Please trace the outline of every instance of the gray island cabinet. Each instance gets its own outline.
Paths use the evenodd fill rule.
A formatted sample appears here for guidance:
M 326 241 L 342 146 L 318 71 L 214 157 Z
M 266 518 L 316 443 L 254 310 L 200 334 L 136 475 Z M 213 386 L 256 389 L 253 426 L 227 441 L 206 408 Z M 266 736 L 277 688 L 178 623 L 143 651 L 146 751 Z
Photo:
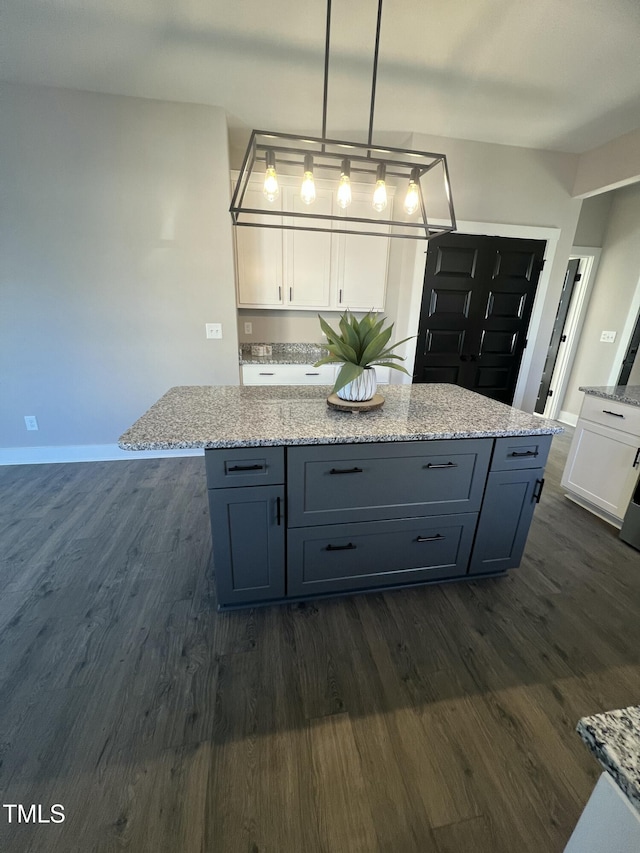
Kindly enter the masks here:
M 559 426 L 449 384 L 386 387 L 386 405 L 379 411 L 356 415 L 328 409 L 321 389 L 304 387 L 184 387 L 172 389 L 120 438 L 120 446 L 127 450 L 184 447 L 204 447 L 218 604 L 221 609 L 499 574 L 519 565 L 532 517 L 544 483 L 543 472 L 553 433 L 562 431 Z

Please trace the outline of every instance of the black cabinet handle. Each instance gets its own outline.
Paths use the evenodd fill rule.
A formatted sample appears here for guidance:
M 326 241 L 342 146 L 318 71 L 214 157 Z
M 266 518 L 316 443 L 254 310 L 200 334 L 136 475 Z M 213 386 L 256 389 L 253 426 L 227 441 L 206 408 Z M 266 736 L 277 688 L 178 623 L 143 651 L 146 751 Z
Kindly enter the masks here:
M 636 454 L 634 459 L 633 468 L 637 467 L 640 460 L 640 446 L 637 450 Z
M 624 419 L 625 416 L 622 414 L 614 412 L 610 410 L 602 410 L 603 412 L 604 413 L 617 417 Z
M 291 302 L 292 300 L 292 287 L 289 287 L 289 298 Z
M 436 541 L 441 540 L 445 540 L 443 539 L 447 538 L 439 534 L 431 537 L 418 536 L 415 541 L 419 543 Z
M 458 467 L 458 463 L 450 462 L 445 463 L 441 464 L 432 463 L 428 463 L 422 467 L 425 469 L 445 469 Z
M 538 453 L 537 451 L 528 451 L 522 452 L 517 452 L 515 451 L 510 453 L 509 456 L 514 457 L 537 457 Z
M 305 375 L 308 376 L 317 376 L 321 374 L 318 372 L 306 372 Z
M 282 298 L 282 289 L 280 285 L 278 288 L 278 299 L 281 300 Z
M 533 499 L 537 503 L 539 504 L 542 493 L 545 481 L 546 479 L 542 478 L 536 481 L 536 487 L 534 488 Z
M 276 499 L 277 513 L 277 525 L 280 526 L 281 524 L 281 499 L 279 496 Z
M 336 546 L 330 544 L 326 546 L 326 551 L 335 551 L 352 550 L 356 549 L 357 546 L 352 543 L 347 543 L 349 544 Z
M 246 471 L 263 470 L 265 466 L 261 464 L 256 464 L 252 465 L 248 465 L 244 466 L 240 465 L 236 465 L 228 468 L 227 471 L 229 472 Z
M 260 372 L 259 375 L 262 376 L 272 376 L 275 374 L 272 372 Z
M 350 469 L 338 469 L 332 468 L 329 473 L 332 475 L 341 474 L 362 473 L 364 470 L 358 467 L 354 467 Z
M 466 355 L 460 355 L 460 360 L 464 362 L 466 362 L 468 358 Z
M 479 356 L 474 354 L 473 353 L 470 357 L 471 361 L 473 362 L 477 361 L 477 360 Z

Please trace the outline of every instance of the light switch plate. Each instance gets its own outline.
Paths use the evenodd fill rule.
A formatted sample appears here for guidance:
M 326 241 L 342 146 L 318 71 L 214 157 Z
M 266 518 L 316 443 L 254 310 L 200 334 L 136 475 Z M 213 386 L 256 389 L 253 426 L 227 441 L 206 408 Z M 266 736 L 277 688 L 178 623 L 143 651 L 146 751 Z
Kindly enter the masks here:
M 206 335 L 207 339 L 222 339 L 222 324 L 218 323 L 205 323 Z
M 615 342 L 616 335 L 616 331 L 602 331 L 600 339 L 601 342 L 611 343 Z

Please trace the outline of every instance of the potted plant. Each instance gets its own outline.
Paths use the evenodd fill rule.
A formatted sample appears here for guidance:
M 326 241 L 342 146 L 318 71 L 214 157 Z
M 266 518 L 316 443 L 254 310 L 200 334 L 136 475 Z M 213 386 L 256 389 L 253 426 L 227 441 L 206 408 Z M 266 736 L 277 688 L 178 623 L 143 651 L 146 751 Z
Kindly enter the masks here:
M 338 363 L 343 364 L 337 375 L 333 390 L 341 399 L 352 401 L 363 401 L 371 399 L 376 392 L 377 383 L 374 365 L 390 367 L 409 375 L 408 371 L 397 362 L 405 359 L 392 351 L 410 337 L 388 346 L 394 324 L 384 327 L 386 318 L 377 319 L 373 312 L 368 312 L 360 321 L 348 310 L 340 317 L 338 333 L 319 315 L 320 326 L 327 339 L 327 348 L 329 355 L 318 361 L 314 366 L 318 366 L 329 363 Z

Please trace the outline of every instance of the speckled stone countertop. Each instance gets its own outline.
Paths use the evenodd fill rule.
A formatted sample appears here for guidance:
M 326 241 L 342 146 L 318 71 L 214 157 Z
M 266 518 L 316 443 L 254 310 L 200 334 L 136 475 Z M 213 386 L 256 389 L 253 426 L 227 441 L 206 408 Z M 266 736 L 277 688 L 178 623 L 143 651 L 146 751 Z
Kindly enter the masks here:
M 180 386 L 172 388 L 120 437 L 119 446 L 125 450 L 175 449 L 330 444 L 550 434 L 563 432 L 563 427 L 556 422 L 536 417 L 457 386 L 444 384 L 388 385 L 383 390 L 385 405 L 376 411 L 356 414 L 330 409 L 326 402 L 331 386 Z
M 271 356 L 263 356 L 253 355 L 251 350 L 252 346 L 264 346 L 264 344 L 246 344 L 241 344 L 239 355 L 240 365 L 249 364 L 313 364 L 329 353 L 321 344 L 305 343 L 277 343 L 267 344 L 272 347 Z
M 614 779 L 635 807 L 640 811 L 640 706 L 632 706 L 624 709 L 611 711 L 582 718 L 578 723 L 577 730 L 583 740 L 598 760 Z
M 582 386 L 578 388 L 587 394 L 636 406 L 640 406 L 640 386 Z

